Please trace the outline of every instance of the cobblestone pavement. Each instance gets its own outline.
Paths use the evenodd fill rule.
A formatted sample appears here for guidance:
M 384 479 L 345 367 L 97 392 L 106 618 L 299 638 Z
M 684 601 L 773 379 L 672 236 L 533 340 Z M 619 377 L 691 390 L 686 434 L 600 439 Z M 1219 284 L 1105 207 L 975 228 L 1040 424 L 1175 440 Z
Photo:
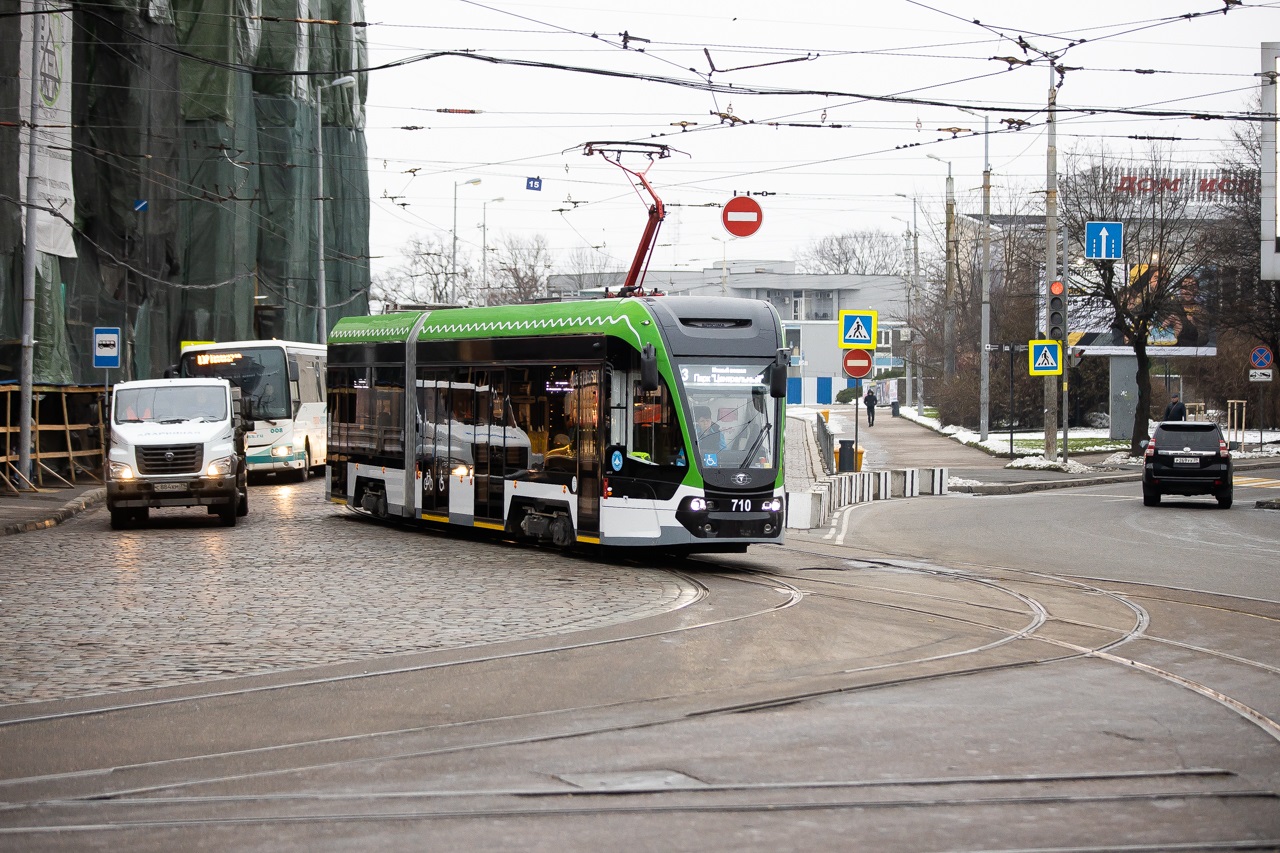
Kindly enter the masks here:
M 690 585 L 663 571 L 598 563 L 547 552 L 371 524 L 322 499 L 323 480 L 303 484 L 252 486 L 250 515 L 234 528 L 219 527 L 216 518 L 191 509 L 153 510 L 150 527 L 113 532 L 105 508 L 93 508 L 56 527 L 0 539 L 0 704 L 47 700 L 364 660 L 383 656 L 528 638 L 620 623 L 679 607 L 696 595 Z

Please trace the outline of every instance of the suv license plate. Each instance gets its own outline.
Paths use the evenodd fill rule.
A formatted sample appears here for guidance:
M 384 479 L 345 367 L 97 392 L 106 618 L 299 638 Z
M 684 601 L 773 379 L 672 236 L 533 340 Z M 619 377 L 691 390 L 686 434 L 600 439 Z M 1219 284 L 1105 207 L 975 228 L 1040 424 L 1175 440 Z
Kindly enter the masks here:
M 176 492 L 185 491 L 186 487 L 185 483 L 179 483 L 173 482 L 171 483 L 156 483 L 153 488 L 156 492 Z
M 1180 465 L 1194 465 L 1199 463 L 1199 459 L 1196 457 L 1174 457 L 1174 463 Z

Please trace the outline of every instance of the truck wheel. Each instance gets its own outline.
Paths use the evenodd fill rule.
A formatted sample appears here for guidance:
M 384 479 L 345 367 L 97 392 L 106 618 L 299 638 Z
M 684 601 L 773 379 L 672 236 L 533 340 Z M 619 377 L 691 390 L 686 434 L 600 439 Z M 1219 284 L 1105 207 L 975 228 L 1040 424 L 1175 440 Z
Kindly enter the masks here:
M 236 526 L 238 517 L 237 510 L 238 500 L 233 500 L 219 507 L 219 515 L 223 526 L 230 527 Z
M 110 522 L 112 529 L 119 530 L 127 528 L 133 517 L 133 513 L 126 509 L 110 508 Z
M 236 504 L 236 515 L 239 517 L 247 516 L 249 510 L 248 505 L 247 488 L 240 491 Z

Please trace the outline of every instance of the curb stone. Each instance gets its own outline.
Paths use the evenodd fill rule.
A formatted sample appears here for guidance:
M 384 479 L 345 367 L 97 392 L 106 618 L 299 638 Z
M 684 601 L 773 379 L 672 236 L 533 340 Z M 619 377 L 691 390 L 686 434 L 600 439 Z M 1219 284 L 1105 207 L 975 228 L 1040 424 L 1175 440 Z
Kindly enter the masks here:
M 34 521 L 19 522 L 8 524 L 0 531 L 0 535 L 10 535 L 44 529 L 55 526 L 87 509 L 105 501 L 106 491 L 105 487 L 100 487 L 88 491 L 76 498 L 68 502 L 45 519 Z

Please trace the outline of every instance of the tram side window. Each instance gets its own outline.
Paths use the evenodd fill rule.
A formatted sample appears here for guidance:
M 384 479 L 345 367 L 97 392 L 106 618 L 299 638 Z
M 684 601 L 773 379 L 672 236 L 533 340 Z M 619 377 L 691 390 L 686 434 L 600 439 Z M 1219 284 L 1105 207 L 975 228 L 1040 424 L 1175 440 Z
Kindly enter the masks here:
M 687 464 L 684 453 L 684 443 L 671 399 L 664 384 L 657 392 L 644 392 L 638 379 L 633 385 L 633 437 L 629 453 L 634 457 L 654 464 L 683 466 Z
M 332 366 L 333 378 L 328 397 L 328 444 L 336 452 L 357 452 L 362 449 L 359 437 L 360 427 L 358 420 L 359 405 L 358 400 L 360 390 L 369 387 L 368 367 L 361 365 Z

